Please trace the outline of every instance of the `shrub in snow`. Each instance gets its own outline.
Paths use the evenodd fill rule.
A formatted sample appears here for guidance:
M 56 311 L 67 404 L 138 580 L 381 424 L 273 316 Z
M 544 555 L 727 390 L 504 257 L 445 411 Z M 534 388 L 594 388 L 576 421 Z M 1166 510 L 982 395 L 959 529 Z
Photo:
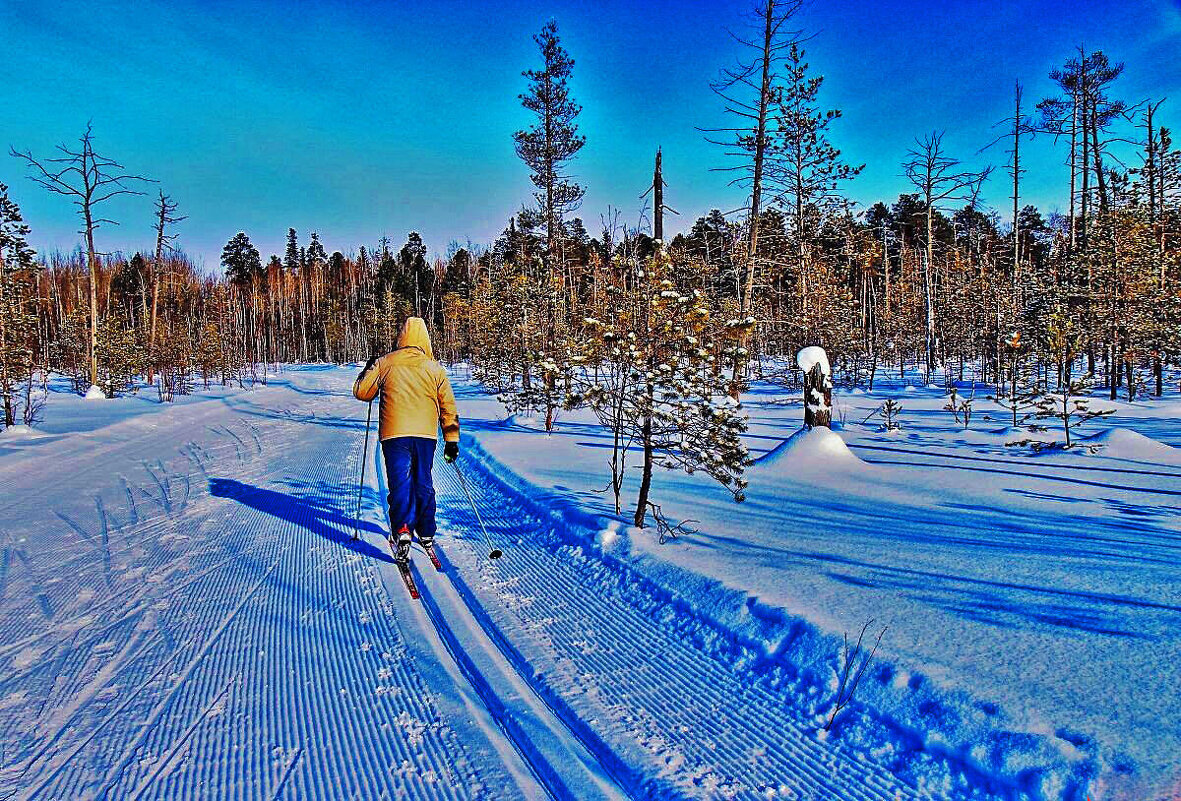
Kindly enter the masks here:
M 570 391 L 571 371 L 577 368 L 577 346 L 573 339 L 575 323 L 567 317 L 565 291 L 546 271 L 537 259 L 530 261 L 506 260 L 495 276 L 475 287 L 469 313 L 474 319 L 471 332 L 473 347 L 473 373 L 482 384 L 498 393 L 511 413 L 536 411 L 542 413 L 547 432 L 552 430 L 556 412 L 562 405 Z M 589 316 L 583 325 L 595 322 Z
M 824 729 L 826 731 L 830 730 L 837 715 L 852 699 L 888 628 L 883 626 L 872 647 L 868 651 L 863 648 L 863 638 L 875 620 L 869 619 L 863 626 L 853 648 L 849 647 L 848 635 L 844 634 L 844 643 L 841 655 L 841 662 L 836 675 L 836 690 L 830 715 Z
M 100 386 L 104 389 L 107 397 L 115 397 L 121 393 L 135 390 L 135 376 L 147 373 L 147 352 L 127 314 L 120 309 L 109 313 L 100 321 L 96 339 L 96 358 Z
M 951 413 L 956 423 L 962 425 L 965 430 L 969 428 L 972 415 L 975 390 L 974 385 L 971 397 L 965 398 L 960 398 L 956 387 L 951 385 L 948 400 L 943 409 Z

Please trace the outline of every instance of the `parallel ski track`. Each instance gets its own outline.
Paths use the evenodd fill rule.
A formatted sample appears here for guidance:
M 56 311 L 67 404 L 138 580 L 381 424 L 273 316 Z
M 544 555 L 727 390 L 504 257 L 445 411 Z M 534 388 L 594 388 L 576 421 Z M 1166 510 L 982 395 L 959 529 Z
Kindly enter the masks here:
M 1108 473 L 1127 475 L 1138 475 L 1176 479 L 1181 480 L 1181 472 L 1154 470 L 1142 468 L 1071 464 L 1053 461 L 1024 458 L 1007 458 L 951 453 L 928 449 L 916 449 L 855 442 L 848 443 L 850 448 L 894 453 L 949 460 L 953 462 L 976 462 L 1000 464 L 1025 471 L 1031 468 Z
M 409 602 L 423 613 L 422 637 L 437 639 L 441 660 L 446 658 L 471 689 L 489 728 L 495 729 L 519 759 L 519 769 L 529 774 L 518 787 L 530 798 L 543 796 L 554 801 L 603 801 L 628 798 L 609 770 L 593 767 L 599 752 L 567 727 L 566 723 L 528 681 L 528 677 L 501 647 L 502 640 L 494 639 L 456 592 L 447 576 L 439 575 L 427 554 L 415 549 L 418 558 L 410 568 L 420 598 Z M 399 570 L 392 567 L 385 569 L 387 591 L 407 596 Z M 379 450 L 374 453 L 374 480 L 379 498 L 388 492 Z M 453 574 L 443 553 L 439 564 Z M 571 744 L 571 733 L 579 744 Z M 511 675 L 517 669 L 518 681 Z
M 13 570 L 16 543 L 0 543 L 8 560 L 0 646 L 0 696 L 11 691 L 0 708 L 0 789 L 22 799 L 324 799 L 402 797 L 437 799 L 489 798 L 508 776 L 475 760 L 444 718 L 413 660 L 408 659 L 400 623 L 367 554 L 353 551 L 320 517 L 350 518 L 349 486 L 358 465 L 359 441 L 334 433 L 309 439 L 306 427 L 283 421 L 266 424 L 267 458 L 247 465 L 251 439 L 234 437 L 232 445 L 216 430 L 203 450 L 203 466 L 189 463 L 190 503 L 172 509 L 168 501 L 132 514 L 133 500 L 117 509 L 105 561 L 82 533 L 58 521 L 41 540 L 19 543 L 31 555 L 32 571 Z M 227 476 L 248 489 L 292 496 L 287 509 L 252 508 L 247 500 L 208 498 L 206 475 Z M 53 613 L 48 620 L 37 611 L 39 586 L 52 583 L 45 602 Z M 136 567 L 104 583 L 103 563 Z M 45 658 L 13 663 L 31 647 Z M 81 586 L 94 591 L 91 601 L 73 601 Z M 113 477 L 107 477 L 109 496 L 120 490 Z
M 798 693 L 810 691 L 805 684 L 776 672 L 755 677 L 748 668 L 760 658 L 688 615 L 637 578 L 613 569 L 582 547 L 565 542 L 549 520 L 540 519 L 516 493 L 476 461 L 464 459 L 472 491 L 493 534 L 506 549 L 504 559 L 491 563 L 454 474 L 440 465 L 436 470 L 442 508 L 452 527 L 465 533 L 440 540 L 460 571 L 452 576 L 472 611 L 536 689 L 588 744 L 635 798 L 697 797 L 874 800 L 992 797 L 949 768 L 959 790 L 951 794 L 912 787 L 859 754 L 817 740 L 816 724 L 798 704 Z

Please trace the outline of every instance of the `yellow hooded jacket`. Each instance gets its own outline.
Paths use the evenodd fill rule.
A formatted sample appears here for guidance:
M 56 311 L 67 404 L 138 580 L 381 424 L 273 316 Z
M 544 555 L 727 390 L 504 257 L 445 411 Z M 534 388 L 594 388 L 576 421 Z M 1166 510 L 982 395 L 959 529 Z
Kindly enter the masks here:
M 459 423 L 454 395 L 445 370 L 433 357 L 433 351 L 425 322 L 422 318 L 412 317 L 405 322 L 398 343 L 398 349 L 378 359 L 370 369 L 362 373 L 354 383 L 353 393 L 360 400 L 371 401 L 380 393 L 379 436 L 381 440 L 406 436 L 436 439 L 441 424 L 445 442 L 459 442 Z

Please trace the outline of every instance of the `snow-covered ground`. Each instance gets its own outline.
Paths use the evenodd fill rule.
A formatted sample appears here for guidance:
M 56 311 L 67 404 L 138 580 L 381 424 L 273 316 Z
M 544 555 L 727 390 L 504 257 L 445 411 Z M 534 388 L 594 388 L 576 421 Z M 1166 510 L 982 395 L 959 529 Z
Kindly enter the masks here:
M 835 391 L 839 435 L 792 438 L 801 417 L 798 395 L 761 384 L 745 399 L 755 464 L 743 505 L 704 478 L 661 472 L 653 492 L 666 513 L 700 530 L 663 545 L 612 517 L 606 485 L 609 440 L 589 416 L 568 413 L 550 437 L 529 420 L 507 419 L 500 404 L 456 372 L 465 436 L 461 467 L 503 560 L 493 561 L 454 470 L 436 464 L 445 573 L 415 560 L 423 601 L 411 602 L 383 546 L 382 474 L 371 450 L 359 521 L 355 509 L 365 410 L 349 394 L 353 368 L 292 367 L 255 390 L 206 390 L 167 406 L 144 396 L 85 402 L 56 384 L 44 425 L 0 438 L 0 798 L 458 798 L 1171 799 L 1181 776 L 1179 507 L 1181 503 L 1181 429 L 1176 402 L 1127 404 L 1097 425 L 1099 453 L 1026 455 L 1007 446 L 1000 413 L 958 430 L 938 390 L 887 385 L 872 395 Z M 856 633 L 868 618 L 888 627 L 878 657 L 850 706 L 825 733 L 841 632 Z M 887 396 L 903 401 L 902 431 L 886 433 L 860 421 Z
M 1118 411 L 1081 432 L 1097 452 L 1033 452 L 1005 444 L 1021 438 L 1006 426 L 1005 412 L 979 393 L 969 430 L 952 420 L 942 388 L 917 386 L 914 380 L 880 382 L 874 392 L 835 390 L 837 434 L 793 438 L 803 417 L 799 393 L 757 384 L 743 402 L 752 422 L 747 440 L 758 462 L 748 472 L 750 487 L 743 505 L 704 477 L 659 472 L 653 496 L 672 520 L 692 519 L 699 532 L 659 546 L 651 533 L 627 532 L 610 547 L 630 565 L 760 646 L 769 657 L 832 676 L 843 631 L 855 636 L 866 620 L 887 625 L 876 682 L 867 681 L 857 698 L 932 748 L 948 748 L 983 771 L 1048 798 L 1073 797 L 1088 785 L 1092 798 L 1174 798 L 1181 786 L 1181 526 L 1181 404 L 1176 399 L 1137 403 L 1096 401 L 1094 406 Z M 607 518 L 613 510 L 607 484 L 610 440 L 588 414 L 568 413 L 548 437 L 529 420 L 507 419 L 497 403 L 472 390 L 461 407 L 486 452 L 524 480 L 551 492 L 545 503 L 566 505 Z M 887 397 L 902 402 L 901 431 L 883 431 L 880 416 L 863 422 Z M 625 496 L 634 500 L 638 475 L 633 471 Z M 807 621 L 807 644 L 800 643 L 799 621 Z

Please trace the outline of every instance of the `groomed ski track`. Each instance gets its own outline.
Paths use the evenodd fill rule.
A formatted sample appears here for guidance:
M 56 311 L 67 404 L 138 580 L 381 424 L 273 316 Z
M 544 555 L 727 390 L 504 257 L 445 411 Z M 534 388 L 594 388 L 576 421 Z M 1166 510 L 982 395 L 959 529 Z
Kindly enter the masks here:
M 482 456 L 469 438 L 461 464 L 504 559 L 492 561 L 450 466 L 436 465 L 445 573 L 437 573 L 416 549 L 415 575 L 424 598 L 411 601 L 382 541 L 384 481 L 376 451 L 371 452 L 359 542 L 350 538 L 364 424 L 363 408 L 347 392 L 354 372 L 327 367 L 286 372 L 265 389 L 177 407 L 115 423 L 118 437 L 92 441 L 84 434 L 47 444 L 54 464 L 96 466 L 61 476 L 74 505 L 51 509 L 37 497 L 47 476 L 9 459 L 0 469 L 7 490 L 2 514 L 22 523 L 0 541 L 0 568 L 0 797 L 27 799 L 645 798 L 948 799 L 1020 797 L 948 757 L 894 748 L 886 723 L 872 747 L 853 749 L 819 735 L 815 706 L 822 688 L 708 624 L 681 599 L 595 553 L 592 533 L 543 513 L 529 491 Z
M 423 634 L 401 586 L 389 593 L 378 571 L 388 557 L 373 545 L 350 542 L 351 507 L 364 424 L 335 416 L 357 410 L 346 400 L 348 379 L 333 370 L 333 389 L 274 386 L 240 398 L 195 403 L 119 422 L 97 443 L 84 434 L 52 443 L 55 474 L 29 469 L 25 454 L 4 464 L 4 518 L 19 522 L 4 532 L 0 564 L 3 635 L 0 648 L 0 797 L 18 799 L 394 799 L 533 798 L 526 768 L 455 700 L 463 695 L 435 658 L 417 658 Z M 77 502 L 69 509 L 44 508 L 45 482 L 58 481 Z

